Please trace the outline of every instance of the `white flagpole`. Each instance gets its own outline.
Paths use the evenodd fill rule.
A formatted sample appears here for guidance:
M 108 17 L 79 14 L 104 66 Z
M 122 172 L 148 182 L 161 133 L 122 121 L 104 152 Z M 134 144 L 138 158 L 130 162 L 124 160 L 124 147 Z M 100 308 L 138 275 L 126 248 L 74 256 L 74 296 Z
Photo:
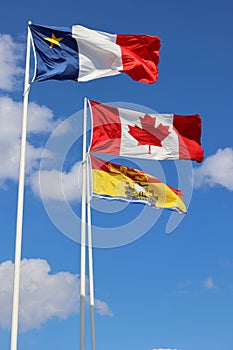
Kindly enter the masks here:
M 25 173 L 26 144 L 27 128 L 28 95 L 29 96 L 30 85 L 29 81 L 30 59 L 30 34 L 28 26 L 26 59 L 25 74 L 24 92 L 23 99 L 23 116 L 22 123 L 21 146 L 20 164 L 19 175 L 18 194 L 17 215 L 16 232 L 15 255 L 14 283 L 13 292 L 12 320 L 11 331 L 11 350 L 17 350 L 18 330 L 19 308 L 19 299 L 20 277 L 20 268 L 21 256 L 22 238 L 23 216 L 24 191 Z M 32 24 L 29 21 L 28 24 Z
M 86 176 L 87 170 L 86 172 L 87 167 L 86 162 L 87 164 L 86 153 L 86 140 L 87 118 L 87 100 L 85 97 L 84 102 L 84 107 L 83 130 L 83 149 L 82 172 L 82 195 L 81 218 L 81 245 L 80 250 L 81 248 L 80 255 L 80 350 L 84 350 L 85 346 L 85 285 L 86 263 Z
M 91 209 L 90 205 L 91 197 L 90 193 L 91 189 L 90 168 L 88 165 L 87 173 L 87 182 L 88 186 L 87 191 L 87 212 L 88 234 L 88 242 L 89 272 L 89 286 L 90 292 L 89 290 L 90 296 L 90 309 L 91 331 L 91 338 L 92 350 L 96 350 L 95 328 L 94 311 L 94 285 L 93 270 L 93 266 L 92 245 L 92 238 L 91 217 Z M 89 165 L 90 163 L 87 164 Z

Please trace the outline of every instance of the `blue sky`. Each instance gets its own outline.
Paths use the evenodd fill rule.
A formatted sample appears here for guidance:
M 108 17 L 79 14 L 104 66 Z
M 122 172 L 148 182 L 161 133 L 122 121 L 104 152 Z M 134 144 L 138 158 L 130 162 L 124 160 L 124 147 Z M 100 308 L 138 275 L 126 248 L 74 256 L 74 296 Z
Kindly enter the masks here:
M 98 239 L 113 241 L 109 235 L 119 233 L 118 247 L 107 248 L 95 247 L 94 253 L 97 349 L 172 350 L 214 350 L 233 347 L 232 323 L 233 317 L 232 195 L 233 188 L 232 101 L 233 82 L 232 3 L 225 0 L 220 3 L 208 1 L 187 2 L 183 1 L 119 1 L 115 3 L 91 0 L 82 4 L 72 1 L 41 1 L 36 4 L 25 0 L 18 3 L 6 2 L 2 3 L 0 27 L 0 157 L 1 161 L 0 180 L 0 342 L 2 350 L 10 349 L 10 321 L 15 232 L 18 169 L 26 36 L 28 20 L 41 25 L 67 26 L 78 24 L 111 33 L 128 33 L 158 35 L 161 40 L 161 46 L 158 83 L 150 85 L 138 83 L 123 75 L 82 83 L 53 81 L 32 84 L 29 98 L 28 138 L 22 255 L 22 272 L 19 350 L 58 349 L 77 349 L 79 345 L 79 244 L 60 231 L 56 225 L 67 225 L 71 230 L 71 235 L 79 234 L 80 194 L 77 189 L 81 150 L 81 140 L 77 137 L 64 160 L 64 190 L 77 221 L 67 222 L 57 183 L 60 172 L 51 171 L 58 161 L 65 142 L 76 133 L 81 136 L 83 99 L 87 97 L 96 101 L 139 105 L 163 113 L 191 114 L 200 113 L 203 124 L 202 143 L 205 153 L 205 161 L 201 164 L 186 162 L 178 172 L 174 162 L 133 162 L 157 177 L 162 176 L 171 186 L 183 188 L 186 198 L 191 197 L 188 213 L 171 233 L 165 233 L 171 213 L 135 205 L 126 205 L 93 200 L 93 234 L 98 246 Z M 55 159 L 51 162 L 46 144 L 54 130 L 58 130 Z M 38 173 L 41 158 L 47 197 L 42 199 L 38 191 Z M 87 342 L 86 349 L 90 349 L 88 307 L 87 301 Z M 55 225 L 51 220 L 51 212 L 47 213 L 56 202 Z M 194 167 L 194 188 L 188 183 Z M 179 184 L 178 176 L 183 170 L 185 175 Z

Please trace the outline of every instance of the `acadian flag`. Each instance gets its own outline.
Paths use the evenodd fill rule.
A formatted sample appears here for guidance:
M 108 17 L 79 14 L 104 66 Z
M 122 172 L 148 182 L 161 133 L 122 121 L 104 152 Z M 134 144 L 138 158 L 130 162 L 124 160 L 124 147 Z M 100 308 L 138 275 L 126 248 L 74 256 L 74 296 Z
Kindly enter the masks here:
M 89 101 L 92 115 L 93 132 L 90 150 L 93 153 L 101 153 L 110 154 L 128 157 L 135 157 L 156 160 L 161 160 L 188 159 L 200 162 L 204 159 L 204 153 L 200 142 L 202 126 L 200 116 L 196 114 L 185 116 L 174 114 L 147 114 L 137 111 L 110 106 L 97 102 Z
M 160 48 L 160 40 L 157 36 L 112 34 L 87 28 L 80 25 L 74 25 L 71 27 L 47 27 L 29 24 L 36 61 L 33 81 L 42 81 L 50 79 L 63 80 L 73 80 L 83 82 L 103 77 L 116 75 L 122 72 L 126 73 L 134 80 L 146 83 L 153 83 L 157 81 L 158 77 L 159 52 Z
M 167 185 L 151 175 L 145 173 L 140 170 L 121 165 L 115 164 L 111 162 L 103 160 L 91 155 L 92 177 L 92 188 L 93 196 L 110 200 L 114 199 L 136 203 L 141 203 L 158 208 L 165 208 L 173 210 L 183 214 L 187 212 L 186 207 L 182 199 L 183 195 L 181 191 L 175 189 Z

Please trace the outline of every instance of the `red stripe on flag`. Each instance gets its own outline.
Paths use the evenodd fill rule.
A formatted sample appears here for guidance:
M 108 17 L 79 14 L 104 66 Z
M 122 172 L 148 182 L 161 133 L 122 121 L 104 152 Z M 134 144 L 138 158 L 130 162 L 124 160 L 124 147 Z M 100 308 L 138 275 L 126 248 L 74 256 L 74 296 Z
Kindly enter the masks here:
M 139 35 L 122 35 L 118 34 L 117 36 L 116 43 L 121 47 L 123 67 L 123 72 L 127 73 L 131 78 L 137 81 L 147 83 L 155 83 L 158 79 L 158 68 L 159 60 L 160 40 L 157 36 Z
M 195 160 L 198 162 L 202 162 L 204 158 L 204 152 L 201 146 L 201 139 L 202 125 L 200 116 L 197 114 L 187 116 L 183 116 L 175 114 L 174 115 L 173 125 L 174 129 L 177 133 L 179 141 L 179 158 L 184 159 L 188 159 Z
M 93 118 L 92 117 L 93 125 L 93 132 L 91 146 L 90 151 L 94 153 L 106 153 L 107 148 L 107 153 L 119 155 L 120 151 L 121 135 L 121 123 L 118 111 L 118 108 L 117 108 L 92 101 L 89 101 L 91 105 L 92 112 Z

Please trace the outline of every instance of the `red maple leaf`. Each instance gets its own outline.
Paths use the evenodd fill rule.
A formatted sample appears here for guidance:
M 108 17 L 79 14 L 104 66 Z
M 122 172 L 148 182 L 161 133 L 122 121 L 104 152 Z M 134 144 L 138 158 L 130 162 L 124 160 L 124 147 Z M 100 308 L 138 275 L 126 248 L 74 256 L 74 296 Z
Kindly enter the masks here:
M 138 145 L 149 145 L 149 149 L 148 152 L 150 155 L 151 151 L 151 145 L 155 146 L 162 147 L 162 146 L 161 142 L 170 134 L 169 127 L 170 126 L 165 126 L 160 123 L 157 128 L 155 125 L 156 117 L 151 117 L 151 116 L 147 114 L 146 113 L 144 117 L 139 117 L 141 124 L 142 128 L 138 127 L 137 125 L 133 126 L 128 125 L 129 129 L 128 133 L 138 141 Z

